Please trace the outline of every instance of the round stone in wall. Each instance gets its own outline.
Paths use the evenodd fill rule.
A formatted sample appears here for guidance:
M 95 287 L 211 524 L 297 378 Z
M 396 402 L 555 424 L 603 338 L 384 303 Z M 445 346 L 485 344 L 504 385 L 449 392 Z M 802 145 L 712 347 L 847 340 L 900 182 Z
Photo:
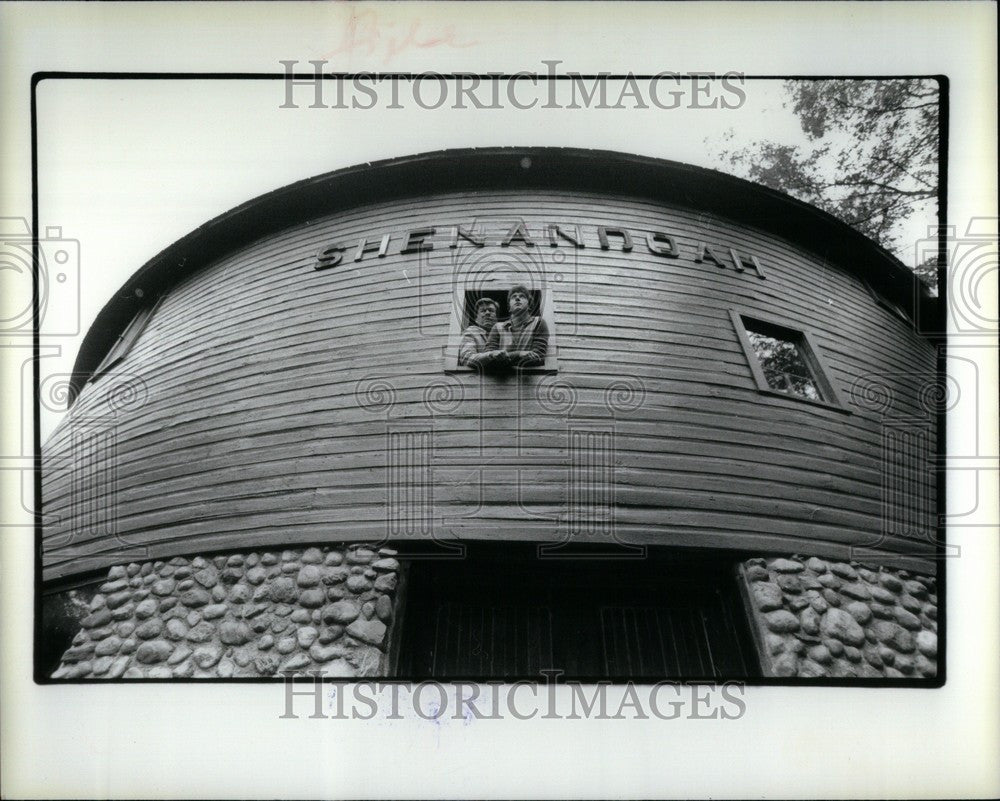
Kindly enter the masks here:
M 367 578 L 362 575 L 351 575 L 347 580 L 346 586 L 351 592 L 358 593 L 364 592 L 372 588 L 372 582 Z
M 157 618 L 152 618 L 140 624 L 135 631 L 135 636 L 144 640 L 150 640 L 159 636 L 163 630 L 163 623 Z
M 872 618 L 872 612 L 868 605 L 859 601 L 852 601 L 844 606 L 843 609 L 861 624 L 867 624 Z
M 288 658 L 281 666 L 280 669 L 281 672 L 301 670 L 311 664 L 308 656 L 302 653 L 298 653 Z
M 136 661 L 142 664 L 155 664 L 163 661 L 169 656 L 173 649 L 171 644 L 162 640 L 151 640 L 153 641 L 144 642 L 139 646 L 135 654 Z
M 840 592 L 849 597 L 861 601 L 866 601 L 871 599 L 871 594 L 865 585 L 858 582 L 845 584 L 840 588 Z
M 195 664 L 200 668 L 204 670 L 213 667 L 219 660 L 221 656 L 221 651 L 217 645 L 206 645 L 200 647 L 194 651 L 192 658 Z
M 821 630 L 825 636 L 840 640 L 846 644 L 858 646 L 865 641 L 864 631 L 854 618 L 849 614 L 841 609 L 831 608 L 823 616 L 821 620 Z
M 288 576 L 283 576 L 272 581 L 269 587 L 269 594 L 272 601 L 276 603 L 287 603 L 294 602 L 298 596 L 298 589 L 294 580 Z
M 773 665 L 774 674 L 781 677 L 787 677 L 794 676 L 798 673 L 799 659 L 794 653 L 783 653 L 776 658 Z
M 772 561 L 769 566 L 771 570 L 781 573 L 797 573 L 804 570 L 804 565 L 797 561 L 781 558 L 779 558 Z
M 841 578 L 851 581 L 855 581 L 858 577 L 857 573 L 849 564 L 839 563 L 832 563 L 829 567 L 830 571 Z
M 816 636 L 819 632 L 819 614 L 811 607 L 807 607 L 802 610 L 799 616 L 800 624 L 804 633 L 811 636 Z
M 839 657 L 845 652 L 845 647 L 840 640 L 828 637 L 823 639 L 823 643 L 834 657 Z
M 323 588 L 316 587 L 312 587 L 303 591 L 299 597 L 298 601 L 301 606 L 312 609 L 322 606 L 326 601 L 326 593 Z
M 313 564 L 305 564 L 298 572 L 296 580 L 299 587 L 305 588 L 314 587 L 320 583 L 322 575 L 320 568 Z
M 361 620 L 359 619 L 350 624 L 347 629 L 347 633 L 359 640 L 369 644 L 379 646 L 383 643 L 386 632 L 386 625 L 381 621 L 376 619 L 370 620 Z M 792 614 L 785 612 L 793 621 L 796 628 L 798 627 L 798 622 Z
M 201 588 L 192 587 L 181 592 L 180 599 L 181 603 L 190 608 L 197 608 L 205 606 L 211 602 L 211 597 L 208 592 Z
M 226 620 L 219 625 L 219 638 L 221 642 L 227 645 L 241 645 L 250 641 L 253 636 L 249 626 L 244 622 L 240 621 Z
M 385 595 L 380 595 L 377 600 L 375 608 L 377 616 L 383 621 L 388 623 L 392 617 L 392 603 L 389 597 Z
M 252 592 L 251 588 L 247 584 L 237 583 L 231 588 L 229 598 L 229 603 L 236 604 L 240 604 L 248 602 L 251 598 Z
M 879 580 L 884 588 L 893 593 L 898 593 L 902 591 L 903 587 L 902 581 L 890 573 L 883 572 L 879 576 Z
M 360 609 L 356 602 L 348 599 L 344 599 L 329 605 L 323 611 L 323 618 L 326 622 L 330 622 L 342 624 L 348 624 L 357 619 L 360 614 Z

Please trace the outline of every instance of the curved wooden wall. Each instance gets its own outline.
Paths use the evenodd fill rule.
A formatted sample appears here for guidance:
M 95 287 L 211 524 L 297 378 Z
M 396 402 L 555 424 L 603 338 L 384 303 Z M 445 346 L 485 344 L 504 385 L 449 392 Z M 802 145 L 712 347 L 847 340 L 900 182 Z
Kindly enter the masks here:
M 865 543 L 892 553 L 930 553 L 934 482 L 921 450 L 934 444 L 934 417 L 921 403 L 934 374 L 934 351 L 906 322 L 876 303 L 859 279 L 799 247 L 727 220 L 639 199 L 549 192 L 477 192 L 399 200 L 318 219 L 249 245 L 185 279 L 167 295 L 125 361 L 87 387 L 43 450 L 44 578 L 68 576 L 134 558 L 320 541 L 472 538 L 622 541 L 845 556 L 847 545 Z M 446 225 L 482 222 L 495 234 L 519 218 L 537 238 L 545 223 L 582 226 L 587 248 L 529 248 L 551 295 L 559 372 L 503 381 L 443 371 L 457 274 L 500 263 L 494 286 L 503 287 L 518 248 L 448 249 Z M 758 393 L 730 317 L 731 308 L 813 334 L 849 412 Z M 730 247 L 759 258 L 767 278 L 693 261 L 698 240 L 727 255 Z M 638 236 L 632 253 L 598 248 L 595 225 L 626 227 Z M 399 255 L 405 230 L 437 225 L 432 253 Z M 675 259 L 652 255 L 638 234 L 662 230 L 676 236 L 682 255 Z M 392 233 L 388 256 L 350 261 L 358 238 L 372 241 Z M 316 252 L 335 241 L 349 244 L 342 265 L 314 271 Z

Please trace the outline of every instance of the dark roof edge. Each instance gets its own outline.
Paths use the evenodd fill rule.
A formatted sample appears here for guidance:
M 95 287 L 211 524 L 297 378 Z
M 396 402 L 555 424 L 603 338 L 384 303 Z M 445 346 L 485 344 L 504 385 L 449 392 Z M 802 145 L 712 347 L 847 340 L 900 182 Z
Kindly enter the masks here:
M 494 147 L 436 151 L 360 164 L 290 184 L 250 200 L 214 218 L 164 249 L 136 271 L 100 311 L 81 344 L 73 370 L 71 398 L 76 396 L 122 330 L 149 298 L 158 296 L 174 284 L 232 249 L 316 216 L 349 207 L 416 194 L 461 189 L 490 188 L 566 188 L 664 200 L 720 214 L 782 236 L 868 279 L 875 290 L 911 311 L 916 303 L 935 305 L 927 289 L 905 265 L 880 246 L 830 214 L 783 193 L 718 171 L 657 158 L 611 151 L 552 147 Z

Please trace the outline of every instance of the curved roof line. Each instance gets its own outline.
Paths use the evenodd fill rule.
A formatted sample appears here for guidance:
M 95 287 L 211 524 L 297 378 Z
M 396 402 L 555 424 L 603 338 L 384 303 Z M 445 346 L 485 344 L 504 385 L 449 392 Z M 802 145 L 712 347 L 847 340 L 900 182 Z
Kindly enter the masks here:
M 442 191 L 484 188 L 557 188 L 644 197 L 676 203 L 732 218 L 786 238 L 866 278 L 876 291 L 910 310 L 916 301 L 932 303 L 929 292 L 905 265 L 876 243 L 828 213 L 785 194 L 715 170 L 657 158 L 603 150 L 551 147 L 491 147 L 436 151 L 360 164 L 299 181 L 252 199 L 207 222 L 164 249 L 135 272 L 102 309 L 83 340 L 75 362 L 70 393 L 74 399 L 109 349 L 148 298 L 156 297 L 187 276 L 236 247 L 317 216 L 341 209 L 396 198 Z

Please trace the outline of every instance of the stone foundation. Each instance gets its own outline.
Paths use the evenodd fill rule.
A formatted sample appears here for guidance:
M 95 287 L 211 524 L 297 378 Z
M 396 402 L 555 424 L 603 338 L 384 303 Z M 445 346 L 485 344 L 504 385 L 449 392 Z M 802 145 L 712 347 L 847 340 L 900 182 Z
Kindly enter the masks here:
M 112 567 L 89 605 L 89 613 L 51 678 L 196 678 L 271 677 L 286 671 L 322 670 L 329 677 L 385 676 L 392 623 L 398 612 L 396 600 L 401 568 L 392 549 L 353 545 L 345 548 L 329 547 L 171 559 Z
M 172 558 L 112 567 L 91 600 L 74 639 L 51 678 L 59 679 L 275 677 L 286 671 L 322 670 L 330 678 L 386 676 L 390 671 L 390 644 L 403 593 L 402 571 L 393 549 L 364 545 Z M 937 602 L 935 578 L 900 570 L 795 556 L 788 558 L 752 558 L 736 566 L 764 675 L 782 677 L 934 678 L 937 673 Z
M 878 568 L 812 558 L 751 558 L 737 568 L 747 594 L 764 676 L 795 677 L 932 678 L 937 674 L 937 602 L 935 578 L 896 569 Z

